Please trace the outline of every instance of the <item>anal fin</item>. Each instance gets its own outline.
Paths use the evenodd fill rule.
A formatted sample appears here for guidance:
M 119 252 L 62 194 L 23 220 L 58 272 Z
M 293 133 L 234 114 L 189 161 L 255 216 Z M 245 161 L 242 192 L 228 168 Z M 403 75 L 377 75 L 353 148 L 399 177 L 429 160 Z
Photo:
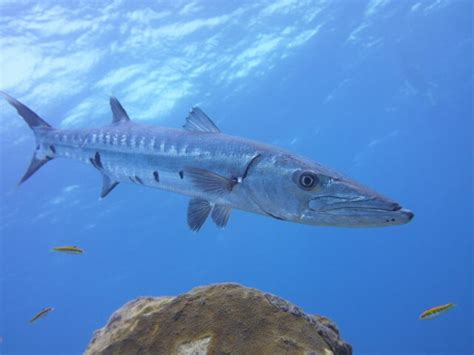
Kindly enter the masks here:
M 199 231 L 199 230 L 205 222 L 209 215 L 212 209 L 210 203 L 206 200 L 198 198 L 194 198 L 189 201 L 187 216 L 187 221 L 189 226 L 191 230 L 195 231 Z
M 213 209 L 211 217 L 214 222 L 218 227 L 223 228 L 226 226 L 230 216 L 231 210 L 231 208 L 227 206 L 221 205 L 215 205 Z
M 103 175 L 103 183 L 102 190 L 100 196 L 102 198 L 104 198 L 120 183 L 116 181 L 111 179 L 111 178 L 104 174 Z

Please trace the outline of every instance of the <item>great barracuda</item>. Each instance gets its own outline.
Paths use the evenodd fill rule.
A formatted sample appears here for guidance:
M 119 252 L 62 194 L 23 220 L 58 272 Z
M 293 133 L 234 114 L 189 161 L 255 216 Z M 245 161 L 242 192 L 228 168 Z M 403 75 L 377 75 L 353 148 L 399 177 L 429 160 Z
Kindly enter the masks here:
M 82 129 L 55 129 L 26 106 L 7 94 L 0 92 L 32 129 L 37 143 L 30 166 L 20 182 L 24 182 L 46 163 L 55 158 L 75 159 L 92 166 L 99 171 L 103 179 L 101 198 L 105 197 L 120 183 L 132 183 L 177 192 L 191 197 L 187 213 L 187 223 L 192 230 L 199 231 L 209 215 L 218 227 L 226 226 L 232 209 L 238 209 L 297 223 L 328 226 L 364 227 L 397 225 L 406 223 L 414 217 L 413 213 L 398 204 L 315 162 L 292 154 L 281 149 L 243 138 L 223 134 L 206 114 L 196 106 L 191 110 L 182 129 L 166 128 L 133 123 L 116 97 L 111 97 L 112 123 L 102 128 Z

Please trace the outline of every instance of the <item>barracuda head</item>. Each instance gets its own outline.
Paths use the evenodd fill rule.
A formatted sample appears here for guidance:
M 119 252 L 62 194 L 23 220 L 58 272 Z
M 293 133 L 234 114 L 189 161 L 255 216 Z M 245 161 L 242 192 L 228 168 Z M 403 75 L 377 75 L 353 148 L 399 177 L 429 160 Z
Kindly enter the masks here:
M 386 198 L 318 164 L 287 154 L 279 155 L 262 159 L 254 169 L 251 179 L 253 199 L 264 213 L 273 217 L 294 222 L 315 225 L 350 227 L 377 227 L 404 224 L 410 221 L 414 215 L 411 211 L 403 208 L 397 203 Z

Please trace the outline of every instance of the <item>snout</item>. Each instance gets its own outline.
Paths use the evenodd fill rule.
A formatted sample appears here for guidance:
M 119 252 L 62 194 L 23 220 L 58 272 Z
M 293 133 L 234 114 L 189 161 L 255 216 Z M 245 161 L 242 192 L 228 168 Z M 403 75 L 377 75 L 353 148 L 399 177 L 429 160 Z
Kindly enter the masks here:
M 414 216 L 413 212 L 404 208 L 398 203 L 381 196 L 369 196 L 371 197 L 359 196 L 350 198 L 338 196 L 327 196 L 319 196 L 314 198 L 309 201 L 309 210 L 319 216 L 320 219 L 328 221 L 332 225 L 353 227 L 358 226 L 363 227 L 396 225 L 408 223 Z
M 407 220 L 407 222 L 414 218 L 414 213 L 411 211 L 407 209 L 402 208 L 400 211 L 401 216 Z
M 319 196 L 310 200 L 309 207 L 312 211 L 323 212 L 341 209 L 345 209 L 349 208 L 354 209 L 366 209 L 388 211 L 397 211 L 403 208 L 397 203 L 382 197 L 363 197 L 359 196 L 355 197 L 348 197 L 325 195 L 327 196 Z

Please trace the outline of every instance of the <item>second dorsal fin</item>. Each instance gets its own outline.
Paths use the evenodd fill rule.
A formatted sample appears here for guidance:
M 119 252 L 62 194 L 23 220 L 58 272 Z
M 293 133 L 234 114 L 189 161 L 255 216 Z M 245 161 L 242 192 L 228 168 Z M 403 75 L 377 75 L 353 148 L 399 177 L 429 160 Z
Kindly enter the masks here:
M 186 118 L 186 122 L 182 127 L 186 129 L 192 131 L 210 132 L 215 133 L 219 133 L 220 131 L 218 127 L 214 123 L 199 107 L 193 107 L 189 114 Z
M 112 123 L 118 123 L 131 121 L 127 113 L 120 103 L 116 97 L 112 96 L 110 99 L 110 104 L 113 115 Z

